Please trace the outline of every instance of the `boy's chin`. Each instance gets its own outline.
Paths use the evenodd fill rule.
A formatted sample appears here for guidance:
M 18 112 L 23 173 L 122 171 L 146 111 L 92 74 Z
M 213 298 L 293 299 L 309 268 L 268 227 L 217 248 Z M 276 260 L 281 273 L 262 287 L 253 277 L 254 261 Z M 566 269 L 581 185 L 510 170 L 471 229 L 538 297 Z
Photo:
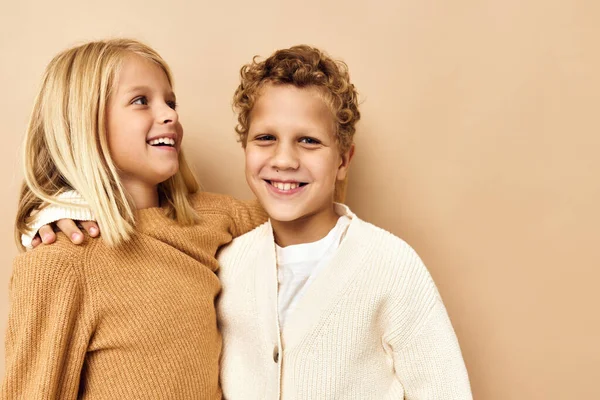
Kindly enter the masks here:
M 272 205 L 262 204 L 271 220 L 276 221 L 282 223 L 290 223 L 295 221 L 303 217 L 302 213 L 298 212 L 298 208 L 291 208 L 288 210 L 284 209 L 285 207 L 279 207 L 276 205 Z

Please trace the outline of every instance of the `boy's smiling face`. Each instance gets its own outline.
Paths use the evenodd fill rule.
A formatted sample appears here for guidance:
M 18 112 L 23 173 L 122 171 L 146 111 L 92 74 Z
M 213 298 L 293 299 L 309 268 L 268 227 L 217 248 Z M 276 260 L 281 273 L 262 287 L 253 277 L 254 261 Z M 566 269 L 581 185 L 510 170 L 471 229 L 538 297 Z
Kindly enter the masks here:
M 298 88 L 292 85 L 278 84 L 265 84 L 250 114 L 250 125 L 245 150 L 246 179 L 250 187 L 269 215 L 273 224 L 298 222 L 307 223 L 318 237 L 327 233 L 333 226 L 337 217 L 333 209 L 334 188 L 336 181 L 345 179 L 352 151 L 340 154 L 335 134 L 335 123 L 331 111 L 316 87 Z

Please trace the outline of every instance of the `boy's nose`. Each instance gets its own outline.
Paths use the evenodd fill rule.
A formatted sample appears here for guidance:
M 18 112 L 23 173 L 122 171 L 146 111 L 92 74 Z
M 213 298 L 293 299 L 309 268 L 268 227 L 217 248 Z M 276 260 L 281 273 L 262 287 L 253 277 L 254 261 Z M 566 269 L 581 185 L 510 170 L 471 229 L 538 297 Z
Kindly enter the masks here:
M 271 163 L 273 168 L 278 170 L 297 169 L 299 166 L 299 161 L 296 153 L 293 148 L 290 148 L 290 146 L 280 145 L 276 147 L 276 151 L 272 158 Z

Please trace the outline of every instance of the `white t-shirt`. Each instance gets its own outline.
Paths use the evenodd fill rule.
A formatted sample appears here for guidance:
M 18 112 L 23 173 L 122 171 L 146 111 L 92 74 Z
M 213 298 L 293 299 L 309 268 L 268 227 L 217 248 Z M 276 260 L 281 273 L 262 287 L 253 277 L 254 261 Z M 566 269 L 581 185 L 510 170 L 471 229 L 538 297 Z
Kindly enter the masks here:
M 348 216 L 341 216 L 332 230 L 323 238 L 315 242 L 288 246 L 283 248 L 276 245 L 278 280 L 279 285 L 278 294 L 279 329 L 282 329 L 288 316 L 292 313 L 297 303 L 316 276 L 334 255 L 351 220 Z

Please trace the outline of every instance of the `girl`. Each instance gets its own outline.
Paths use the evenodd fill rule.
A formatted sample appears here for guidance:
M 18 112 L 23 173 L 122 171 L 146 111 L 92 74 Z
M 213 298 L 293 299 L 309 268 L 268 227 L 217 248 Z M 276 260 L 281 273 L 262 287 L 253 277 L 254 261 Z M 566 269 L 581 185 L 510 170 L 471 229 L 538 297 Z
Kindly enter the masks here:
M 49 204 L 61 208 L 73 189 L 82 196 L 77 201 L 88 203 L 92 213 L 86 216 L 86 209 L 75 210 L 84 218 L 96 218 L 102 230 L 103 240 L 87 241 L 79 247 L 60 235 L 55 246 L 43 246 L 16 257 L 10 288 L 10 307 L 6 346 L 6 372 L 0 391 L 2 398 L 89 398 L 104 399 L 127 398 L 162 399 L 221 398 L 217 371 L 222 340 L 217 329 L 214 300 L 220 289 L 215 254 L 219 247 L 264 221 L 264 214 L 258 205 L 242 203 L 224 196 L 200 193 L 181 150 L 183 131 L 177 113 L 171 73 L 166 63 L 154 50 L 134 40 L 109 40 L 89 43 L 63 51 L 47 67 L 26 134 L 24 161 L 25 179 L 20 198 L 15 231 L 16 237 L 28 232 L 32 212 Z

